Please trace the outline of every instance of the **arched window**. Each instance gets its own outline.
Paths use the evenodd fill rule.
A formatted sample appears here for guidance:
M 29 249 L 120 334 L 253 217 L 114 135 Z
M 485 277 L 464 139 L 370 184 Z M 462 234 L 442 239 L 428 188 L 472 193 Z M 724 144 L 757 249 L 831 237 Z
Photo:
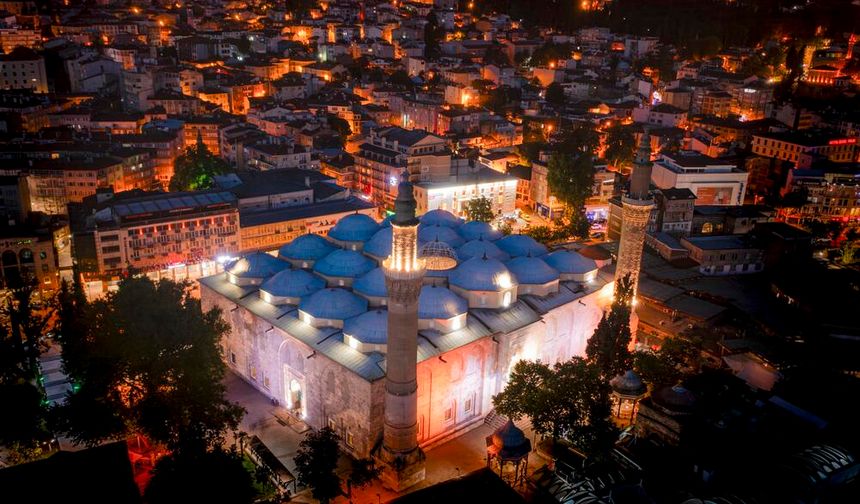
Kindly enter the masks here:
M 713 232 L 713 224 L 708 222 L 707 222 L 703 224 L 702 229 L 702 233 L 705 234 L 709 234 Z

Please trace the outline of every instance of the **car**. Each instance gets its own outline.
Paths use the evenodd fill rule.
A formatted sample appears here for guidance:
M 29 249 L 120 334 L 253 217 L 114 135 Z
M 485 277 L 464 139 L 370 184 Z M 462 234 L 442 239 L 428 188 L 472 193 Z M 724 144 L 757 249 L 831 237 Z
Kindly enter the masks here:
M 596 232 L 598 233 L 593 233 L 589 236 L 594 239 L 598 239 L 599 240 L 604 238 L 605 236 L 606 235 L 602 232 Z

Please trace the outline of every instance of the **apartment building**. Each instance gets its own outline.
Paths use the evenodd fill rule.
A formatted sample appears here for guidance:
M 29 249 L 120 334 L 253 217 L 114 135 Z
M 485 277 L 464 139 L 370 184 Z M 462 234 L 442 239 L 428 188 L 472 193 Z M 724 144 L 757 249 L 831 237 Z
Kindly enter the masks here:
M 842 163 L 855 161 L 857 154 L 857 138 L 821 132 L 813 133 L 789 132 L 781 133 L 764 133 L 753 135 L 751 147 L 753 153 L 762 156 L 795 163 L 796 168 L 809 168 L 814 161 L 820 159 L 827 159 L 833 162 Z
M 714 158 L 690 151 L 682 151 L 676 154 L 663 154 L 660 159 L 654 162 L 652 170 L 652 182 L 660 189 L 689 189 L 696 197 L 696 205 L 742 205 L 746 192 L 749 173 L 737 167 L 735 163 Z

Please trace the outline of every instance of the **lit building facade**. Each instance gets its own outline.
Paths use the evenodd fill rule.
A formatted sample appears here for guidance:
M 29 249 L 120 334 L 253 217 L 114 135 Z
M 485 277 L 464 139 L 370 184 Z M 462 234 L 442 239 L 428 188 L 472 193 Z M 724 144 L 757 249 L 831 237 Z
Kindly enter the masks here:
M 419 183 L 414 186 L 415 196 L 418 203 L 418 213 L 422 214 L 434 210 L 445 210 L 459 216 L 465 216 L 466 204 L 473 199 L 483 197 L 487 198 L 491 203 L 494 215 L 502 215 L 512 213 L 516 209 L 517 187 L 518 181 L 515 177 L 484 168 L 473 174 L 460 177 L 451 182 L 429 183 Z
M 689 151 L 683 151 L 677 154 L 664 154 L 653 164 L 651 179 L 656 187 L 663 189 L 688 189 L 696 196 L 696 205 L 740 205 L 744 202 L 749 174 L 736 166 L 734 162 L 727 162 Z

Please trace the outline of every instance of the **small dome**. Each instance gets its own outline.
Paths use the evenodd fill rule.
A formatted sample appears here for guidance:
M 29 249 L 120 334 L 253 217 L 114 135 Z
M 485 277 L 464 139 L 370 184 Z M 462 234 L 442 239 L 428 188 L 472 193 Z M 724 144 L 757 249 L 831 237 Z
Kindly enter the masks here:
M 478 221 L 469 221 L 458 228 L 458 233 L 467 241 L 483 238 L 485 240 L 494 241 L 500 239 L 503 235 L 501 232 L 493 228 L 489 223 Z
M 515 281 L 509 270 L 501 261 L 483 256 L 470 259 L 460 264 L 452 273 L 449 280 L 450 284 L 465 290 L 480 291 L 503 291 L 513 286 Z
M 455 248 L 461 246 L 464 242 L 463 238 L 454 230 L 451 228 L 436 224 L 432 225 L 423 225 L 419 226 L 418 239 L 424 242 L 429 242 L 437 240 L 444 242 Z
M 503 261 L 509 260 L 510 256 L 498 247 L 491 241 L 482 238 L 478 238 L 465 243 L 458 250 L 458 254 L 461 260 L 467 260 L 476 257 L 481 257 L 485 255 L 490 258 L 497 259 Z
M 610 380 L 610 384 L 614 392 L 622 395 L 635 396 L 643 395 L 646 392 L 647 388 L 637 374 L 633 370 L 629 370 L 622 375 L 619 375 Z
M 280 271 L 290 267 L 289 263 L 278 259 L 266 253 L 260 252 L 256 252 L 245 256 L 234 262 L 227 268 L 228 276 L 233 284 L 239 279 L 250 279 L 261 280 L 269 277 Z
M 279 252 L 279 256 L 285 259 L 292 260 L 315 261 L 321 259 L 329 254 L 337 248 L 324 238 L 315 234 L 304 234 L 287 243 L 280 247 Z
M 359 341 L 360 343 L 370 345 L 385 345 L 387 342 L 387 311 L 382 309 L 376 309 L 364 313 L 348 320 L 344 321 L 343 333 Z
M 318 273 L 330 277 L 346 277 L 355 278 L 373 269 L 375 265 L 373 261 L 358 252 L 351 250 L 338 249 L 328 255 L 314 264 L 313 270 Z
M 386 258 L 390 255 L 392 246 L 392 228 L 389 226 L 379 229 L 365 244 L 363 250 L 365 253 L 380 259 Z
M 531 449 L 531 444 L 529 439 L 525 436 L 524 432 L 520 429 L 509 419 L 505 424 L 495 431 L 491 437 L 492 445 L 492 452 L 501 458 L 506 460 L 526 457 Z
M 536 257 L 541 256 L 547 253 L 547 248 L 543 245 L 527 235 L 508 235 L 498 240 L 495 244 L 502 250 L 512 257 L 526 256 L 530 254 Z
M 394 215 L 395 214 L 391 214 L 387 216 L 379 223 L 381 229 L 382 228 L 390 228 L 391 226 L 391 220 L 393 219 Z
M 422 246 L 417 257 L 425 259 L 426 269 L 435 271 L 442 270 L 448 270 L 457 266 L 458 259 L 458 255 L 450 245 L 443 241 L 437 239 L 426 243 Z
M 309 295 L 325 287 L 325 281 L 321 278 L 301 269 L 294 270 L 283 270 L 273 276 L 264 282 L 260 288 L 261 293 L 265 292 L 272 298 L 301 298 Z
M 457 228 L 462 224 L 462 220 L 446 210 L 437 209 L 435 210 L 430 210 L 420 217 L 420 222 L 425 225 L 439 225 L 451 228 Z
M 421 288 L 419 299 L 418 315 L 419 319 L 448 319 L 466 313 L 468 309 L 468 305 L 467 301 L 448 289 L 446 288 L 433 285 L 426 285 Z
M 387 291 L 383 269 L 378 267 L 371 270 L 355 280 L 352 287 L 355 292 L 372 297 L 387 297 Z
M 547 255 L 543 258 L 548 264 L 556 269 L 563 274 L 584 274 L 598 269 L 594 260 L 585 257 L 576 252 L 562 250 L 558 250 Z
M 364 242 L 370 239 L 379 229 L 379 225 L 370 217 L 364 214 L 356 213 L 341 218 L 329 232 L 328 236 L 333 239 L 344 242 Z
M 367 301 L 364 299 L 342 288 L 325 288 L 307 297 L 302 299 L 299 305 L 300 310 L 315 318 L 320 319 L 345 320 L 359 315 L 367 310 Z
M 682 413 L 690 412 L 695 405 L 696 399 L 692 392 L 679 385 L 671 387 L 665 387 L 658 390 L 652 394 L 652 400 L 658 405 L 671 412 Z
M 560 279 L 560 274 L 557 270 L 550 266 L 541 258 L 529 256 L 515 258 L 505 263 L 508 268 L 514 275 L 518 284 L 523 284 L 542 285 Z
M 599 245 L 588 245 L 576 251 L 584 257 L 597 261 L 603 261 L 611 259 L 612 257 L 611 253 L 601 246 Z

